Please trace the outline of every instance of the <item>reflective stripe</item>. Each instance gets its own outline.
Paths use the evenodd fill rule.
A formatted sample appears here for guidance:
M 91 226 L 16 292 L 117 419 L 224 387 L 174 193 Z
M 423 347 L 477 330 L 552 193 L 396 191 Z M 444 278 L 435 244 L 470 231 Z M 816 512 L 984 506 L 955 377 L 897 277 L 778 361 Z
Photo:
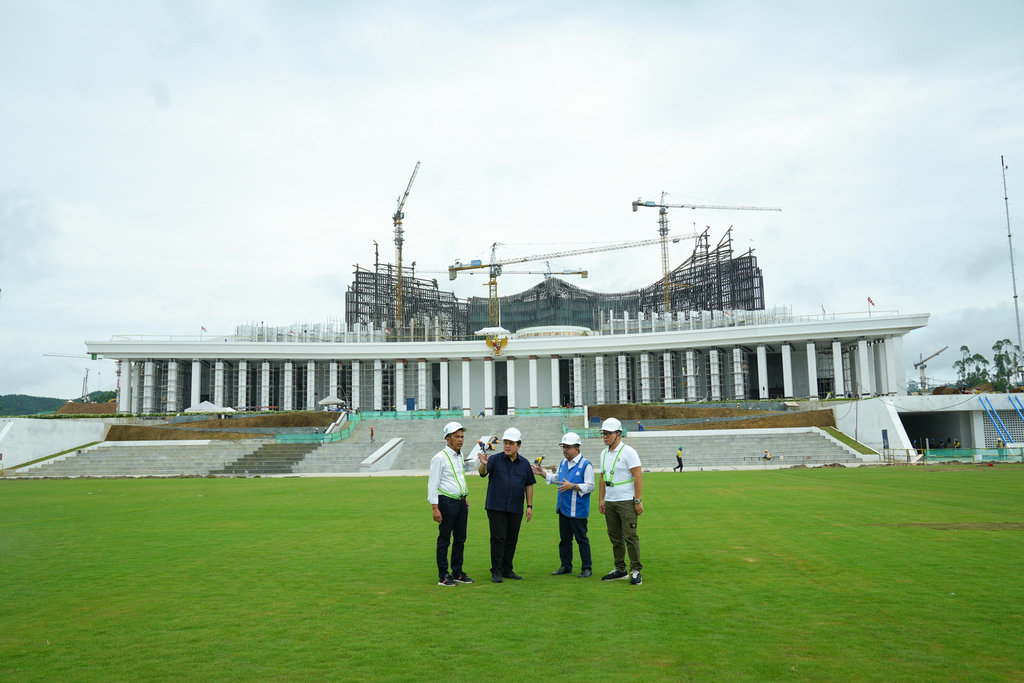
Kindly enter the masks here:
M 466 489 L 463 472 L 461 479 L 459 473 L 446 449 L 441 451 L 446 457 L 452 470 L 454 476 L 459 487 L 459 493 L 445 491 L 439 487 L 438 492 L 448 497 L 457 499 L 466 496 Z
M 609 452 L 607 446 L 603 451 L 601 456 L 602 468 L 604 476 L 603 478 L 607 486 L 614 486 L 626 484 L 631 482 L 635 479 L 632 475 L 627 479 L 616 482 L 612 482 L 612 477 L 620 455 L 624 447 L 624 442 L 620 442 L 620 446 L 616 452 L 615 457 L 610 470 L 605 466 L 605 457 Z

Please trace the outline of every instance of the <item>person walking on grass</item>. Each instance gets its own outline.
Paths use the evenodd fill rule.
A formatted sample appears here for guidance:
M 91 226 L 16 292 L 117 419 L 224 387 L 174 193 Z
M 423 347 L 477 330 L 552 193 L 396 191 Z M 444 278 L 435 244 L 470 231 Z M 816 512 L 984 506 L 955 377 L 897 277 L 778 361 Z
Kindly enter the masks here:
M 546 472 L 538 463 L 533 466 L 534 474 L 545 477 L 546 484 L 557 484 L 556 511 L 558 515 L 560 540 L 559 545 L 560 566 L 551 575 L 571 574 L 573 570 L 573 550 L 572 545 L 574 537 L 579 548 L 581 567 L 580 579 L 592 576 L 591 550 L 587 532 L 591 492 L 595 489 L 594 469 L 590 462 L 581 455 L 581 440 L 578 434 L 568 431 L 562 438 L 560 443 L 564 458 L 559 465 L 556 472 Z
M 637 452 L 622 441 L 622 424 L 617 418 L 608 418 L 602 424 L 602 437 L 606 446 L 601 455 L 601 476 L 599 480 L 599 511 L 605 515 L 608 535 L 613 549 L 614 570 L 601 578 L 605 581 L 629 578 L 631 585 L 642 585 L 642 565 L 639 552 L 638 519 L 643 512 L 642 495 L 642 468 Z M 629 572 L 626 571 L 625 558 L 628 551 L 630 562 Z
M 504 578 L 516 580 L 523 578 L 514 571 L 513 561 L 524 513 L 524 497 L 526 502 L 525 513 L 527 523 L 532 519 L 533 487 L 536 481 L 532 467 L 526 459 L 519 456 L 522 439 L 521 431 L 513 427 L 505 430 L 502 437 L 503 451 L 490 455 L 480 451 L 478 471 L 481 477 L 489 477 L 485 505 L 490 529 L 491 579 L 493 583 L 502 583 Z
M 438 535 L 436 543 L 436 557 L 439 586 L 453 587 L 460 583 L 472 585 L 473 581 L 463 570 L 464 547 L 467 535 L 469 503 L 467 498 L 468 490 L 465 475 L 465 463 L 461 451 L 464 441 L 465 430 L 459 422 L 450 422 L 442 429 L 446 446 L 431 459 L 428 478 L 428 501 L 432 508 L 433 519 L 438 525 Z M 449 572 L 448 551 L 451 545 L 451 559 Z
M 682 450 L 681 445 L 677 450 L 676 456 L 677 462 L 677 466 L 673 468 L 673 471 L 677 470 L 681 473 L 683 468 L 682 455 Z

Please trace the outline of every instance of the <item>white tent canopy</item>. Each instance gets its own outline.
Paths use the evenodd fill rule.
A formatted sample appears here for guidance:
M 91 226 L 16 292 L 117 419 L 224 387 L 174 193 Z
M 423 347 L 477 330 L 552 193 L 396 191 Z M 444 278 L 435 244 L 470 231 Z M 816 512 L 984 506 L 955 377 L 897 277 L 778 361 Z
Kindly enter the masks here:
M 232 413 L 237 411 L 229 407 L 218 406 L 208 401 L 204 401 L 200 403 L 185 409 L 185 413 Z
M 318 402 L 321 406 L 328 405 L 345 405 L 345 401 L 334 396 L 328 396 Z

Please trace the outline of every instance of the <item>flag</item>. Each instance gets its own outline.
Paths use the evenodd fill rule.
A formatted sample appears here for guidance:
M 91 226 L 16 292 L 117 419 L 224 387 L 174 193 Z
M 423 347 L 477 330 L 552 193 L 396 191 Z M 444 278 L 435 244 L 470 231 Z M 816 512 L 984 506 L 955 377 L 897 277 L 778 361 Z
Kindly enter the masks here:
M 208 329 L 204 327 L 206 326 L 201 326 L 201 330 L 202 332 L 206 332 L 207 330 Z
M 824 305 L 821 306 L 823 316 L 824 315 L 827 315 Z
M 868 303 L 872 306 L 875 306 L 875 302 L 873 301 L 871 297 L 867 297 L 867 299 Z

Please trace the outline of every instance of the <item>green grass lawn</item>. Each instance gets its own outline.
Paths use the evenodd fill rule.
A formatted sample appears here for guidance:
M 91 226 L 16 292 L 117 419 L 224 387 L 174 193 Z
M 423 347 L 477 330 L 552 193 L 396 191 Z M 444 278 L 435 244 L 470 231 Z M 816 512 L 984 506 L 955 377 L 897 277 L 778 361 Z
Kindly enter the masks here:
M 523 527 L 515 565 L 524 581 L 490 584 L 483 480 L 473 478 L 466 570 L 478 583 L 438 588 L 433 558 L 436 532 L 426 500 L 426 478 L 194 479 L 0 481 L 0 680 L 252 680 L 378 679 L 471 680 L 1023 680 L 1024 672 L 1024 467 L 1002 465 L 645 474 L 645 512 L 640 524 L 644 585 L 599 581 L 613 565 L 601 515 L 590 520 L 596 577 L 549 576 L 558 565 L 554 487 L 538 487 L 535 520 Z

